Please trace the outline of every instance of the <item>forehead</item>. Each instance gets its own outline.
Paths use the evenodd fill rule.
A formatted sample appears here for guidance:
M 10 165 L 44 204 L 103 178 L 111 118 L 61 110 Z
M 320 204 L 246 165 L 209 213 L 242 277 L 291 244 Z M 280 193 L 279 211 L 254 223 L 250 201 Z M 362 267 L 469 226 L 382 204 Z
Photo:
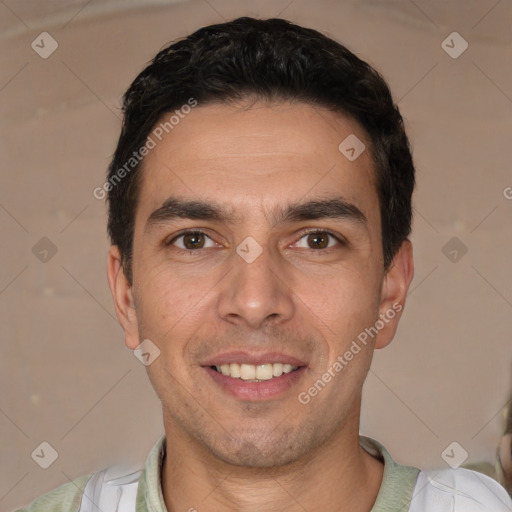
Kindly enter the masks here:
M 373 161 L 369 152 L 369 141 L 364 130 L 355 120 L 312 105 L 301 103 L 286 103 L 272 104 L 259 102 L 240 106 L 221 104 L 210 104 L 196 107 L 158 139 L 153 136 L 155 146 L 145 158 L 142 168 L 142 176 L 137 216 L 148 217 L 154 209 L 160 207 L 169 196 L 176 196 L 199 200 L 214 198 L 240 214 L 254 212 L 254 207 L 271 208 L 277 204 L 296 203 L 302 199 L 335 196 L 342 196 L 354 203 L 369 217 L 377 201 Z M 338 148 L 344 140 L 360 141 L 366 148 L 355 160 L 351 160 Z

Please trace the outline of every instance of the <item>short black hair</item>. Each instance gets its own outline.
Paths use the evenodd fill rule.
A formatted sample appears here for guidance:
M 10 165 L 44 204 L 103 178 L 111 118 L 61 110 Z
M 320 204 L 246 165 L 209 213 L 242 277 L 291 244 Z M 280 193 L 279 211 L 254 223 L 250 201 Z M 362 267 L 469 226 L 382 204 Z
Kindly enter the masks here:
M 112 244 L 119 246 L 125 275 L 132 282 L 131 262 L 135 216 L 140 186 L 142 151 L 152 131 L 163 116 L 191 104 L 228 103 L 252 97 L 273 101 L 299 101 L 324 107 L 354 119 L 364 128 L 370 141 L 370 153 L 374 162 L 381 217 L 384 270 L 388 269 L 397 251 L 410 234 L 412 214 L 411 198 L 415 183 L 415 172 L 409 143 L 399 109 L 394 103 L 388 85 L 377 71 L 339 43 L 315 30 L 299 26 L 283 19 L 258 19 L 243 17 L 229 22 L 204 27 L 162 49 L 145 69 L 138 75 L 125 94 L 123 100 L 124 119 L 118 143 L 110 165 L 106 185 L 109 210 L 108 231 Z

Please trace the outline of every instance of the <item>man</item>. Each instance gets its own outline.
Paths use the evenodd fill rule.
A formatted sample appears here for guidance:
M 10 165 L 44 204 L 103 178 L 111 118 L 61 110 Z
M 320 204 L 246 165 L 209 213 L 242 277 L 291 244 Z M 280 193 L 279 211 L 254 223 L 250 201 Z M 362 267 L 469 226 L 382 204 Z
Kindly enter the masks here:
M 243 19 L 204 28 L 161 51 L 130 87 L 124 98 L 124 124 L 106 184 L 94 194 L 108 192 L 110 248 L 108 278 L 127 347 L 140 352 L 162 405 L 165 433 L 153 449 L 143 471 L 122 475 L 114 468 L 83 477 L 35 501 L 27 510 L 174 512 L 179 511 L 444 511 L 512 511 L 510 499 L 500 484 L 482 474 L 464 469 L 425 472 L 395 463 L 382 444 L 358 434 L 362 388 L 375 349 L 385 347 L 394 337 L 413 275 L 412 247 L 409 240 L 414 168 L 402 118 L 381 75 L 342 46 L 315 31 L 280 20 Z

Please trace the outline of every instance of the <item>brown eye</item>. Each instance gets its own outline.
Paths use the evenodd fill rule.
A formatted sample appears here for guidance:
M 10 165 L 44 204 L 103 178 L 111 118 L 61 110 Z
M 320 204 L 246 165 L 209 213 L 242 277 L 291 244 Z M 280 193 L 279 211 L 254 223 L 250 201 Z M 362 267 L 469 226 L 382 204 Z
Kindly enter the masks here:
M 342 236 L 326 230 L 311 230 L 311 231 L 304 233 L 302 237 L 293 245 L 304 249 L 313 250 L 319 252 L 323 250 L 335 249 L 336 247 L 341 248 L 348 244 Z
M 189 231 L 181 234 L 172 239 L 169 245 L 174 245 L 180 249 L 192 251 L 210 247 L 212 247 L 215 245 L 208 235 L 202 232 L 198 231 Z M 209 241 L 211 242 L 209 246 L 206 245 Z
M 183 243 L 186 249 L 193 249 L 202 248 L 204 245 L 204 236 L 200 233 L 193 233 L 185 235 L 184 235 L 183 239 Z
M 307 235 L 307 243 L 310 248 L 317 249 L 326 249 L 329 245 L 329 240 L 330 234 L 322 232 L 311 233 L 311 234 Z

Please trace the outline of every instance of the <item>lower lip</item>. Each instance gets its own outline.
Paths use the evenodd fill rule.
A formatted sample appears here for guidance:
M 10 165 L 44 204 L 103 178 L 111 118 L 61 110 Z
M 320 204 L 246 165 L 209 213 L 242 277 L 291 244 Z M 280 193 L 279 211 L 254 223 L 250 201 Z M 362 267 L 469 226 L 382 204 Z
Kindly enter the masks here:
M 296 370 L 271 379 L 258 382 L 253 382 L 245 381 L 239 378 L 233 378 L 224 375 L 209 367 L 203 367 L 213 380 L 222 387 L 224 391 L 239 399 L 255 401 L 262 401 L 275 398 L 287 391 L 302 377 L 307 367 L 301 366 Z

